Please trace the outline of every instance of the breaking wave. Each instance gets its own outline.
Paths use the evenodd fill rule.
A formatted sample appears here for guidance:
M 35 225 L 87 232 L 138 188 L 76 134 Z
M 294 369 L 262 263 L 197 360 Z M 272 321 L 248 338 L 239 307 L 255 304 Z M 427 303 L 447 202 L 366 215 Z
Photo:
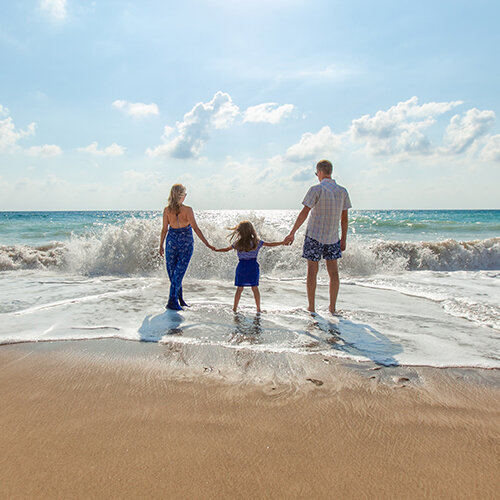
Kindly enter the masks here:
M 161 223 L 157 220 L 143 220 L 131 218 L 121 225 L 107 225 L 94 233 L 81 236 L 74 236 L 65 242 L 56 242 L 40 247 L 22 245 L 0 246 L 0 271 L 43 269 L 87 275 L 148 275 L 163 272 L 164 263 L 158 252 Z M 403 271 L 431 270 L 436 271 L 478 270 L 500 270 L 500 237 L 462 242 L 451 239 L 439 242 L 369 241 L 350 237 L 348 249 L 340 263 L 342 274 L 349 276 L 365 276 Z M 298 234 L 295 244 L 290 247 L 264 248 L 259 257 L 262 273 L 266 276 L 278 278 L 304 277 L 305 268 L 300 249 L 302 238 Z M 201 279 L 233 277 L 236 258 L 233 254 L 214 253 L 202 245 L 195 236 L 195 252 L 188 271 L 189 276 Z M 203 231 L 216 246 L 227 246 L 227 231 L 214 221 L 206 221 L 200 225 Z M 255 226 L 262 239 L 270 241 L 283 238 L 285 234 L 282 229 L 266 227 L 262 220 L 256 219 Z

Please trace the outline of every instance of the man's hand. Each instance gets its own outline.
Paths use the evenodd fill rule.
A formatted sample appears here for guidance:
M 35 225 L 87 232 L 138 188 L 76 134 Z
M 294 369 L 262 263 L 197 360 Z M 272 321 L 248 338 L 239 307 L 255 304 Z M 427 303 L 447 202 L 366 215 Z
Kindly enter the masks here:
M 346 249 L 346 238 L 342 238 L 340 241 L 340 247 L 341 251 L 345 251 Z
M 287 246 L 292 244 L 294 240 L 294 235 L 291 233 L 285 237 L 284 240 L 283 239 L 285 245 L 287 245 Z

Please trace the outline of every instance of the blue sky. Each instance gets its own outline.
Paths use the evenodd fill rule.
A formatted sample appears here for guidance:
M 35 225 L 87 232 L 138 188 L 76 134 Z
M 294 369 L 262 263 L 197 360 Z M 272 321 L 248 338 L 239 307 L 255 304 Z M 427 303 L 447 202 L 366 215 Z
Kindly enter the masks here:
M 2 3 L 0 24 L 0 210 L 162 209 L 172 182 L 183 182 L 188 188 L 188 201 L 196 208 L 299 208 L 307 187 L 315 182 L 314 165 L 322 157 L 333 160 L 336 180 L 348 188 L 354 208 L 500 208 L 500 95 L 498 3 L 493 1 L 410 1 L 232 0 L 141 1 L 23 0 Z

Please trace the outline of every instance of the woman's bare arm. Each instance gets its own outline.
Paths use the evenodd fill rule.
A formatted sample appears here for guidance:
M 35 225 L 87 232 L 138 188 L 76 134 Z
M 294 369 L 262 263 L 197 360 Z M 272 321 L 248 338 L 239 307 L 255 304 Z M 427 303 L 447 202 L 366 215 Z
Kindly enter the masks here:
M 165 255 L 164 254 L 164 242 L 168 229 L 169 224 L 168 221 L 167 211 L 167 207 L 165 207 L 163 214 L 163 224 L 160 239 L 160 247 L 159 251 L 161 256 Z
M 204 244 L 209 248 L 213 250 L 216 248 L 211 245 L 210 245 L 204 236 L 202 232 L 198 226 L 196 222 L 193 209 L 190 207 L 186 207 L 187 211 L 188 220 L 192 228 L 197 235 Z

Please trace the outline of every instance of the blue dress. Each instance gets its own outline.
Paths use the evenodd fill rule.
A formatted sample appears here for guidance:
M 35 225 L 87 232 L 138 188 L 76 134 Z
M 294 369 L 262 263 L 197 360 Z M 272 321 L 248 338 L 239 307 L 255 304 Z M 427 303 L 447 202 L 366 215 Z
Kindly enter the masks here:
M 181 310 L 183 305 L 186 305 L 183 299 L 182 290 L 182 281 L 190 261 L 193 251 L 194 243 L 191 225 L 180 228 L 169 227 L 165 243 L 165 255 L 167 271 L 171 284 L 170 289 L 169 300 L 167 306 L 168 309 Z
M 259 281 L 260 269 L 257 260 L 258 251 L 262 248 L 264 242 L 261 240 L 258 244 L 256 249 L 251 251 L 246 252 L 237 250 L 237 253 L 239 260 L 236 270 L 235 279 L 235 286 L 239 287 L 252 286 L 259 286 Z

